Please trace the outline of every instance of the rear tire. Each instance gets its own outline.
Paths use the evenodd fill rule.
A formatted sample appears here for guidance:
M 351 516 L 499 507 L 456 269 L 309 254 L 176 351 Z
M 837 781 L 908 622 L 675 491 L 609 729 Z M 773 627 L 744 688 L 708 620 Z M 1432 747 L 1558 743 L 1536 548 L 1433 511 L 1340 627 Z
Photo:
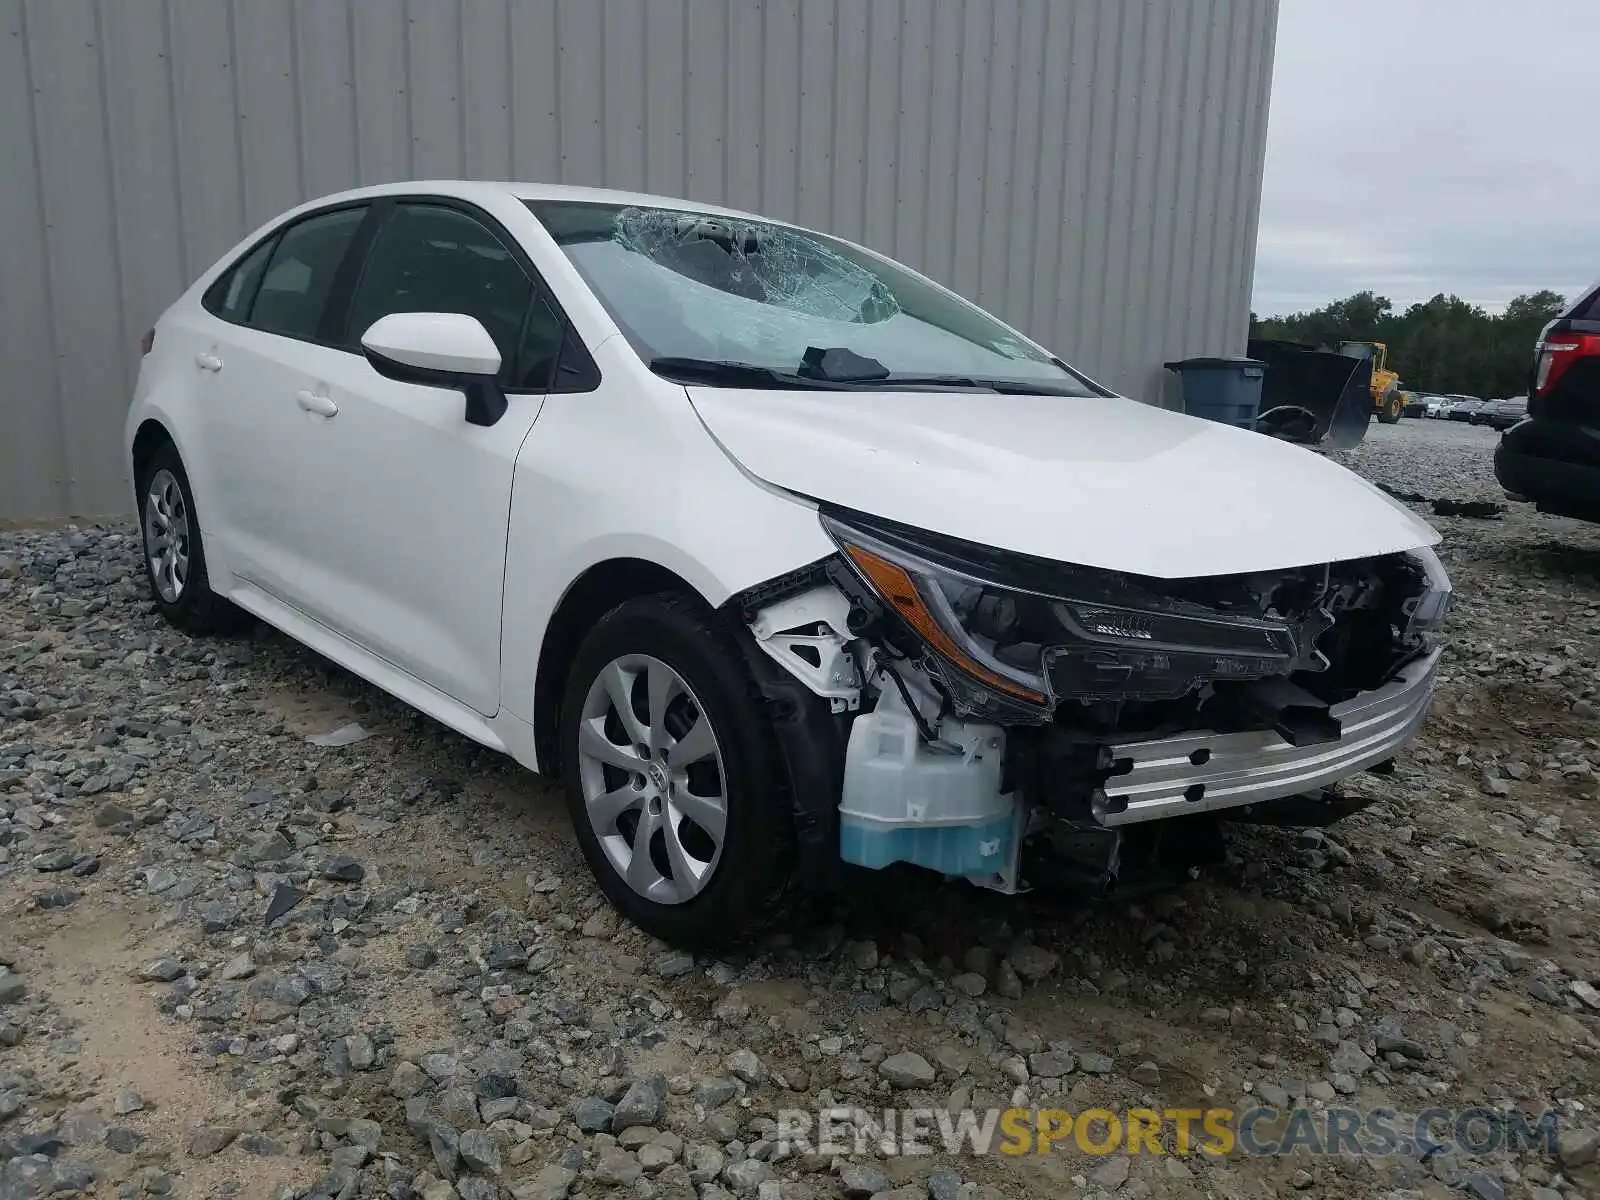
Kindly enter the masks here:
M 646 932 L 678 947 L 714 949 L 749 940 L 780 917 L 786 906 L 795 870 L 794 834 L 776 740 L 737 643 L 702 604 L 682 594 L 663 593 L 626 602 L 605 615 L 582 641 L 569 676 L 559 717 L 560 744 L 569 808 L 580 847 L 600 886 L 615 907 Z
M 141 554 L 150 591 L 159 613 L 172 625 L 192 634 L 212 634 L 238 631 L 249 623 L 248 615 L 210 589 L 202 535 L 191 487 L 176 448 L 168 441 L 154 450 L 138 469 L 137 482 L 141 537 Z
M 1397 389 L 1392 389 L 1381 398 L 1378 416 L 1380 423 L 1387 424 L 1396 424 L 1400 421 L 1403 402 Z

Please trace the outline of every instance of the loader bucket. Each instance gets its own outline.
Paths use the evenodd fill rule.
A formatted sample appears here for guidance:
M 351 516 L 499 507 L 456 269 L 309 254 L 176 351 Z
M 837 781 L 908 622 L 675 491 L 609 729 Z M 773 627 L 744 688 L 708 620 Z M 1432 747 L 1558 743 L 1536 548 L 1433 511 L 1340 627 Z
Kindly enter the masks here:
M 1375 409 L 1370 391 L 1372 362 L 1288 341 L 1253 339 L 1248 342 L 1248 356 L 1267 363 L 1256 430 L 1302 444 L 1314 444 L 1326 449 L 1346 449 L 1362 442 Z

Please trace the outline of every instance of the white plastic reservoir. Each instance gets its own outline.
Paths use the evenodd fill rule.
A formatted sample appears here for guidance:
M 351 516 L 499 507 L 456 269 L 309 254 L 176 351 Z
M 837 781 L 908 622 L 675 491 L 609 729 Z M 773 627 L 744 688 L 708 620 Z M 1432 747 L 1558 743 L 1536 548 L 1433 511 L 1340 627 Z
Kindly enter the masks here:
M 893 692 L 885 692 L 877 709 L 854 720 L 848 744 L 841 808 L 841 857 L 847 862 L 876 869 L 902 860 L 955 876 L 992 875 L 1006 868 L 1016 817 L 1014 798 L 1000 789 L 1006 735 L 1000 726 L 946 720 L 938 729 L 939 737 L 960 752 L 942 752 L 921 741 L 915 721 Z

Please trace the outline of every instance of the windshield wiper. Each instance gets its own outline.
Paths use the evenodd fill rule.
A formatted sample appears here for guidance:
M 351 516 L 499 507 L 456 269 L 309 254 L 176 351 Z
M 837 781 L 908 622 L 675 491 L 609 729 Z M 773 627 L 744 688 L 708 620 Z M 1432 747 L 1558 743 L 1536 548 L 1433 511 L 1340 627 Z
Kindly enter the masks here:
M 917 376 L 893 374 L 882 378 L 851 381 L 854 387 L 899 390 L 935 389 L 942 390 L 981 390 L 1010 395 L 1044 395 L 1082 398 L 1091 395 L 1087 390 L 1070 384 L 1058 386 L 1040 382 L 946 375 Z
M 1015 395 L 1044 395 L 1081 397 L 1089 394 L 1084 390 L 1011 380 L 996 380 L 950 375 L 893 375 L 829 378 L 798 372 L 793 373 L 745 362 L 677 356 L 657 356 L 646 363 L 654 373 L 676 382 L 720 387 L 807 390 L 892 390 L 984 391 Z
M 677 356 L 657 356 L 646 363 L 652 372 L 677 382 L 739 388 L 838 389 L 846 385 L 827 380 L 810 378 L 754 364 L 727 360 L 716 360 Z
M 808 347 L 796 372 L 800 376 L 863 388 L 909 389 L 928 388 L 959 390 L 985 390 L 1005 394 L 1026 394 L 1076 396 L 1087 394 L 1074 386 L 1055 387 L 1043 382 L 980 378 L 952 375 L 921 375 L 895 374 L 879 360 L 861 355 L 845 347 L 813 347 Z

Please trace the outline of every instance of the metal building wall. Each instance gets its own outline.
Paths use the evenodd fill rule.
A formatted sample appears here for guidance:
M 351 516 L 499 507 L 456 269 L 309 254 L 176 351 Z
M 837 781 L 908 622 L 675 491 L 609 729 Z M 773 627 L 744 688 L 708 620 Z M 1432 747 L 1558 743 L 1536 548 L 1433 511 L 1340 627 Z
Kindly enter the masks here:
M 0 518 L 106 512 L 124 507 L 119 442 L 141 334 L 176 293 L 247 230 L 302 199 L 358 184 L 410 177 L 514 178 L 627 187 L 727 203 L 834 231 L 910 262 L 1018 325 L 1113 387 L 1159 401 L 1163 360 L 1189 353 L 1238 353 L 1246 336 L 1277 0 L 0 0 Z

